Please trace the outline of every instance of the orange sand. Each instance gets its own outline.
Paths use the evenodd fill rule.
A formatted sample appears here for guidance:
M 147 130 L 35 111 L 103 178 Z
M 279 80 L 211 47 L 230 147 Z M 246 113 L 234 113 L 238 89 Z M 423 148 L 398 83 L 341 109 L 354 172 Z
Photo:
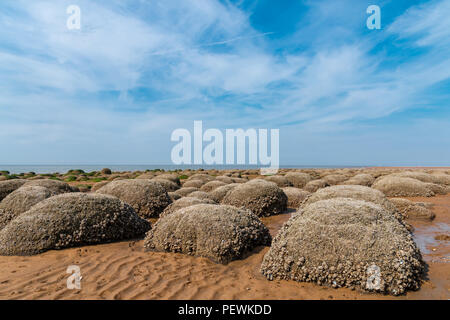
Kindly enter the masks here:
M 179 254 L 144 252 L 143 241 L 131 241 L 48 252 L 34 257 L 0 257 L 0 299 L 450 299 L 450 242 L 433 240 L 436 235 L 442 234 L 445 226 L 450 227 L 450 195 L 427 198 L 408 198 L 412 200 L 434 203 L 436 218 L 433 222 L 411 222 L 415 229 L 415 234 L 428 252 L 423 255 L 429 265 L 428 278 L 423 284 L 421 290 L 398 297 L 362 293 L 345 289 L 333 289 L 309 283 L 298 283 L 290 281 L 268 281 L 259 272 L 260 263 L 268 248 L 260 248 L 243 260 L 235 261 L 225 266 L 213 263 L 208 260 Z M 69 265 L 79 265 L 82 275 L 82 290 L 67 290 L 66 283 L 68 276 L 65 271 Z M 281 215 L 262 219 L 274 235 L 291 214 L 287 213 Z

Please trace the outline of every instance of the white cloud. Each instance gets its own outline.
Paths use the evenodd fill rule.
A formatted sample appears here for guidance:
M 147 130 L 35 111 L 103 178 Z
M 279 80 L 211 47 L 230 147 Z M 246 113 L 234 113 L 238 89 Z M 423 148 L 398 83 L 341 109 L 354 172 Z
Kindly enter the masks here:
M 432 1 L 422 5 L 413 7 L 396 20 L 389 28 L 388 31 L 396 34 L 403 39 L 408 38 L 412 38 L 415 43 L 420 46 L 425 46 L 440 47 L 450 44 L 450 21 L 449 17 L 450 11 L 450 1 L 446 0 Z
M 207 126 L 226 127 L 277 127 L 288 124 L 302 123 L 302 127 L 315 133 L 340 128 L 343 122 L 380 118 L 417 105 L 421 93 L 437 83 L 450 78 L 450 59 L 448 53 L 449 25 L 442 12 L 449 12 L 449 1 L 434 2 L 408 11 L 400 17 L 379 37 L 362 37 L 359 31 L 359 6 L 337 5 L 332 2 L 310 2 L 310 13 L 299 27 L 299 33 L 283 41 L 308 46 L 306 50 L 274 51 L 269 40 L 250 25 L 249 14 L 232 5 L 214 1 L 134 1 L 132 8 L 117 0 L 107 2 L 78 0 L 82 13 L 82 30 L 73 32 L 66 29 L 66 7 L 72 1 L 20 1 L 10 2 L 9 10 L 0 11 L 0 38 L 3 45 L 0 54 L 0 89 L 5 93 L 0 98 L 0 145 L 9 145 L 11 141 L 49 146 L 53 143 L 86 143 L 91 149 L 116 143 L 136 145 L 155 139 L 159 148 L 171 144 L 166 132 L 198 119 L 208 121 Z M 384 65 L 385 52 L 372 52 L 375 46 L 385 40 L 390 35 L 414 45 L 432 48 L 417 57 L 388 66 Z M 141 101 L 129 91 L 138 89 L 148 90 L 150 97 Z M 116 94 L 120 92 L 118 100 L 102 98 L 103 94 Z

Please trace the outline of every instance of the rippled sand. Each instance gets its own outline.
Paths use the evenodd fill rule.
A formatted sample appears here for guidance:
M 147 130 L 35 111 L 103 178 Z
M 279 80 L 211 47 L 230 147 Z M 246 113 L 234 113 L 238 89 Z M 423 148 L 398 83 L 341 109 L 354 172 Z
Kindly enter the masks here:
M 404 296 L 396 297 L 362 293 L 345 289 L 333 289 L 319 286 L 309 283 L 298 283 L 290 281 L 267 281 L 259 272 L 260 263 L 268 248 L 260 248 L 243 260 L 235 261 L 227 265 L 218 265 L 203 258 L 197 258 L 179 254 L 144 252 L 143 241 L 131 241 L 48 252 L 34 257 L 0 257 L 0 299 L 450 299 L 450 242 L 436 240 L 435 236 L 447 231 L 450 224 L 450 195 L 427 198 L 408 198 L 412 200 L 433 203 L 436 219 L 432 222 L 411 222 L 415 228 L 415 236 L 429 266 L 428 277 L 418 292 L 411 292 Z M 69 265 L 79 265 L 82 275 L 82 290 L 68 290 L 66 286 L 67 277 L 66 270 Z M 290 213 L 262 219 L 274 235 L 281 226 L 289 218 Z

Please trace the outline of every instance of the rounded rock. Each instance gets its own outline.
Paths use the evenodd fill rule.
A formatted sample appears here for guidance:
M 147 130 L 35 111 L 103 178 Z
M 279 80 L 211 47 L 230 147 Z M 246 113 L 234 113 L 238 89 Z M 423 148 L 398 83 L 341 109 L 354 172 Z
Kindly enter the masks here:
M 213 200 L 205 199 L 201 199 L 193 197 L 184 197 L 179 199 L 175 201 L 166 208 L 160 215 L 160 217 L 171 214 L 175 212 L 180 209 L 199 204 L 216 204 Z
M 1 181 L 0 182 L 0 201 L 1 201 L 9 194 L 24 185 L 27 181 L 28 180 L 15 179 L 11 179 L 13 180 Z
M 259 179 L 255 179 L 239 185 L 225 195 L 221 203 L 223 204 L 231 205 L 240 208 L 244 208 L 249 210 L 258 216 L 268 216 L 280 214 L 287 209 L 287 195 L 274 183 Z
M 43 179 L 41 180 L 36 180 L 30 181 L 24 184 L 23 186 L 37 186 L 44 187 L 48 189 L 53 193 L 56 194 L 60 194 L 74 192 L 79 192 L 78 188 L 77 187 L 73 187 L 66 183 L 61 181 L 48 179 Z
M 304 282 L 313 282 L 334 287 L 346 287 L 397 295 L 409 290 L 417 290 L 420 286 L 425 264 L 410 232 L 394 217 L 379 205 L 369 202 L 344 198 L 335 198 L 315 202 L 307 206 L 286 222 L 274 240 L 261 265 L 261 271 L 268 279 L 274 278 Z M 373 270 L 378 271 L 375 286 L 372 280 Z M 331 267 L 339 271 L 331 273 Z
M 113 181 L 96 191 L 98 193 L 112 195 L 122 200 L 132 206 L 138 215 L 144 218 L 151 218 L 158 217 L 161 212 L 172 202 L 167 192 L 159 182 L 150 180 L 144 179 L 139 179 L 135 180 L 117 180 Z
M 35 255 L 49 250 L 110 242 L 141 237 L 151 228 L 150 223 L 138 217 L 132 207 L 115 197 L 101 194 L 67 193 L 49 198 L 39 203 L 12 221 L 0 231 L 0 255 Z
M 215 180 L 213 181 L 207 182 L 207 183 L 201 186 L 200 190 L 206 192 L 210 192 L 214 190 L 219 187 L 227 185 L 226 184 L 226 183 L 219 181 Z
M 312 179 L 310 175 L 306 173 L 298 172 L 290 172 L 285 175 L 285 176 L 287 180 L 291 183 L 293 187 L 300 188 L 302 188 Z
M 288 207 L 297 209 L 306 198 L 311 195 L 311 193 L 307 191 L 303 190 L 293 187 L 287 187 L 282 189 L 286 195 L 288 199 Z
M 224 264 L 240 258 L 257 247 L 270 245 L 271 239 L 269 231 L 259 219 L 249 211 L 239 209 L 231 206 L 200 204 L 181 209 L 173 213 L 160 218 L 151 231 L 147 234 L 144 245 L 147 250 L 152 251 L 173 252 L 208 258 L 214 262 Z
M 50 190 L 44 187 L 36 186 L 24 186 L 19 188 L 11 193 L 0 202 L 0 230 L 8 224 L 12 220 L 21 214 L 29 210 L 33 206 L 38 203 L 54 195 Z
M 376 181 L 372 186 L 372 188 L 379 190 L 387 196 L 392 197 L 397 197 L 408 196 L 412 197 L 419 196 L 427 197 L 434 196 L 435 194 L 429 184 L 423 182 L 416 179 L 406 177 L 390 176 L 385 176 Z

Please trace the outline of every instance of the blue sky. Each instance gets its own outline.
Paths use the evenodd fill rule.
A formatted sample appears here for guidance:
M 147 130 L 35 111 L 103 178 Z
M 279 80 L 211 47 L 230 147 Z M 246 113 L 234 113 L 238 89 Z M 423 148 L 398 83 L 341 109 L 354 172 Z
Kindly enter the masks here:
M 366 1 L 362 0 L 322 1 L 282 1 L 154 0 L 105 1 L 85 0 L 55 1 L 2 0 L 0 4 L 0 151 L 0 164 L 171 164 L 170 153 L 175 143 L 170 141 L 171 132 L 178 128 L 192 129 L 194 120 L 203 120 L 204 128 L 257 128 L 280 129 L 280 163 L 284 165 L 450 165 L 450 0 L 430 1 Z M 381 6 L 382 30 L 368 30 L 366 8 L 373 4 Z M 73 3 L 81 8 L 81 30 L 68 30 L 66 8 Z

